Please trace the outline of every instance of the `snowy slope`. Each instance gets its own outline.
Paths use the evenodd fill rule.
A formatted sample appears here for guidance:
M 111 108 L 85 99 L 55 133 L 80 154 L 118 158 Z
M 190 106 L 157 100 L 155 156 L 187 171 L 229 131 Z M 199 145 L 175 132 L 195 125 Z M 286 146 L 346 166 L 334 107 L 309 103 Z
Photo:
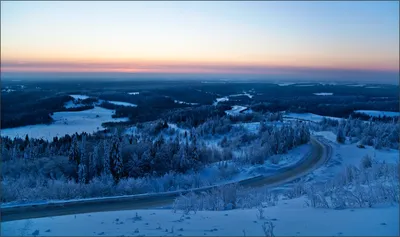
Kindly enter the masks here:
M 364 156 L 368 155 L 377 162 L 383 163 L 382 162 L 395 164 L 399 163 L 399 151 L 394 149 L 385 149 L 377 150 L 370 146 L 365 146 L 365 148 L 361 148 L 357 147 L 357 144 L 340 144 L 336 142 L 336 135 L 329 131 L 324 131 L 320 132 L 314 132 L 314 135 L 323 137 L 328 140 L 333 148 L 333 152 L 330 160 L 325 167 L 323 166 L 314 171 L 307 177 L 316 180 L 321 181 L 332 178 L 342 172 L 345 167 L 350 165 L 352 166 L 359 167 L 362 160 Z
M 52 140 L 56 136 L 63 136 L 67 134 L 71 135 L 75 133 L 79 133 L 83 132 L 92 133 L 103 129 L 101 124 L 105 122 L 111 122 L 126 121 L 128 118 L 122 118 L 116 119 L 112 118 L 113 110 L 109 110 L 100 107 L 96 107 L 92 109 L 83 111 L 65 112 L 57 112 L 51 117 L 56 121 L 51 124 L 47 125 L 42 124 L 38 125 L 33 125 L 14 128 L 1 129 L 1 136 L 8 136 L 12 138 L 16 137 L 20 137 L 24 138 L 27 133 L 30 138 L 42 138 L 46 140 Z
M 275 225 L 274 232 L 276 236 L 390 236 L 399 236 L 399 224 L 398 206 L 385 206 L 374 208 L 336 210 L 330 209 L 315 209 L 304 205 L 305 198 L 296 199 L 280 201 L 278 205 L 264 208 L 266 219 L 258 219 L 258 209 L 252 209 L 224 211 L 200 211 L 195 214 L 192 212 L 186 215 L 179 211 L 175 213 L 171 210 L 135 210 L 95 213 L 63 216 L 14 221 L 1 223 L 1 236 L 27 235 L 54 236 L 95 236 L 99 235 L 112 236 L 181 236 L 265 236 L 261 225 L 269 219 Z

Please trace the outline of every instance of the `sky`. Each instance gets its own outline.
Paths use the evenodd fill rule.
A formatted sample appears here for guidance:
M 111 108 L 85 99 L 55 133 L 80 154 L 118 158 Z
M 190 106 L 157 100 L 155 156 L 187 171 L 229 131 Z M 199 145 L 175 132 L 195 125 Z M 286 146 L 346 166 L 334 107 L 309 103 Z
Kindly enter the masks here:
M 378 79 L 398 81 L 399 63 L 399 1 L 384 2 L 358 1 L 312 1 L 302 2 L 242 1 L 206 2 L 182 1 L 172 2 L 106 1 L 74 2 L 55 1 L 51 2 L 17 1 L 1 2 L 1 72 L 18 73 L 83 73 L 88 72 L 103 73 L 159 73 L 253 75 L 330 78 L 336 77 L 340 78 L 349 77 L 362 78 L 366 75 L 372 75 Z

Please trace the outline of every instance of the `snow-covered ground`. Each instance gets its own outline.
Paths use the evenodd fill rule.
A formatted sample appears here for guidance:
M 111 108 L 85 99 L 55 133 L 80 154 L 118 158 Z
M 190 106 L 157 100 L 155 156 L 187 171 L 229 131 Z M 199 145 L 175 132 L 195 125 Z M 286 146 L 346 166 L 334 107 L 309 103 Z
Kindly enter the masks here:
M 239 173 L 233 176 L 229 181 L 238 181 L 261 175 L 266 176 L 270 176 L 281 172 L 287 168 L 295 165 L 299 162 L 303 160 L 307 155 L 307 154 L 311 152 L 312 146 L 309 144 L 304 144 L 293 149 L 288 152 L 289 153 L 276 155 L 270 157 L 266 160 L 264 164 L 256 165 L 248 165 L 239 167 Z M 272 163 L 273 159 L 279 161 L 276 165 Z
M 283 86 L 288 86 L 296 84 L 294 83 L 280 83 L 276 85 Z
M 267 176 L 271 176 L 285 170 L 289 167 L 293 166 L 297 163 L 303 160 L 310 151 L 311 153 L 311 147 L 312 148 L 310 144 L 306 144 L 295 148 L 291 150 L 285 154 L 275 155 L 270 157 L 266 160 L 264 164 L 254 165 L 244 165 L 238 166 L 232 161 L 227 161 L 226 163 L 227 167 L 225 169 L 226 174 L 225 177 L 221 177 L 220 162 L 214 163 L 200 170 L 199 173 L 202 180 L 206 180 L 212 185 L 221 185 L 239 181 L 255 177 L 260 175 Z M 277 160 L 277 162 L 275 165 L 272 161 Z
M 1 136 L 7 136 L 11 138 L 18 137 L 24 138 L 27 133 L 30 138 L 42 138 L 46 140 L 52 140 L 56 136 L 63 136 L 67 134 L 71 135 L 75 133 L 79 133 L 83 132 L 92 133 L 103 129 L 101 124 L 105 122 L 112 122 L 127 121 L 127 118 L 120 118 L 116 119 L 112 118 L 113 110 L 110 110 L 99 107 L 95 107 L 95 108 L 83 111 L 65 112 L 57 112 L 51 117 L 55 120 L 52 124 L 46 125 L 43 124 L 26 126 L 14 128 L 1 129 Z
M 370 146 L 365 146 L 365 148 L 361 148 L 357 147 L 357 143 L 350 144 L 350 143 L 345 144 L 341 144 L 337 143 L 336 139 L 336 135 L 332 132 L 328 131 L 323 131 L 319 132 L 313 132 L 313 134 L 317 136 L 321 136 L 328 140 L 333 148 L 333 152 L 330 160 L 327 165 L 319 168 L 309 175 L 309 177 L 315 180 L 322 181 L 333 177 L 343 171 L 344 167 L 351 165 L 358 168 L 363 158 L 368 155 L 374 160 L 378 162 L 382 162 L 395 164 L 399 163 L 399 151 L 394 149 L 383 149 L 377 150 Z
M 236 123 L 231 126 L 237 127 L 241 127 L 242 126 L 248 130 L 250 132 L 254 133 L 258 133 L 260 126 L 260 122 L 250 122 L 246 123 Z M 275 121 L 271 122 L 265 122 L 266 125 L 280 127 L 284 124 L 290 124 L 290 121 L 284 121 L 282 122 L 278 121 Z M 244 111 L 245 112 L 248 110 Z
M 77 108 L 85 106 L 85 105 L 80 103 L 80 102 L 76 100 L 72 100 L 67 102 L 64 104 L 64 107 L 68 109 L 71 108 Z
M 391 117 L 396 117 L 400 116 L 400 112 L 383 111 L 373 110 L 357 110 L 353 112 L 361 113 L 374 117 L 384 116 Z
M 127 94 L 132 95 L 139 95 L 139 92 L 130 92 Z
M 238 115 L 243 111 L 247 109 L 247 107 L 243 106 L 236 105 L 232 106 L 231 110 L 227 110 L 224 112 L 228 115 L 234 116 Z
M 85 95 L 69 95 L 75 99 L 71 101 L 69 101 L 64 105 L 66 109 L 67 108 L 74 108 L 84 106 L 78 101 L 81 100 L 82 100 L 90 98 L 89 96 Z M 106 102 L 117 105 L 122 106 L 133 107 L 137 107 L 137 105 L 132 103 L 125 102 L 119 101 L 97 100 L 99 101 L 93 105 L 98 105 L 104 102 Z M 138 92 L 131 92 L 134 93 L 140 93 Z M 131 94 L 130 92 L 129 94 Z
M 180 104 L 193 105 L 198 105 L 198 103 L 192 103 L 183 101 L 175 100 L 174 99 L 174 103 Z
M 132 107 L 137 107 L 137 105 L 132 103 L 117 101 L 106 101 L 109 103 L 121 106 Z
M 16 91 L 15 90 L 7 88 L 8 89 L 2 89 L 2 92 L 8 93 L 12 92 Z
M 374 89 L 383 88 L 379 86 L 367 86 L 369 87 L 364 87 L 370 89 Z
M 322 92 L 320 93 L 313 93 L 314 95 L 323 96 L 329 96 L 334 94 L 332 93 Z
M 240 209 L 225 211 L 199 211 L 195 214 L 192 212 L 186 215 L 180 211 L 175 212 L 169 209 L 147 210 L 133 210 L 95 213 L 50 217 L 15 221 L 1 222 L 1 236 L 8 236 L 94 236 L 215 236 L 264 236 L 262 225 L 265 221 L 271 221 L 275 227 L 273 232 L 277 236 L 399 236 L 399 224 L 398 205 L 372 208 L 338 210 L 330 209 L 315 209 L 304 205 L 305 198 L 298 198 L 289 200 L 280 201 L 278 205 L 264 208 L 265 214 L 265 219 L 259 219 L 256 215 L 260 212 L 256 209 Z
M 235 97 L 242 96 L 246 96 L 251 99 L 253 96 L 254 95 L 252 95 L 247 92 L 242 92 L 244 93 L 238 94 L 229 95 L 229 97 Z
M 75 99 L 73 100 L 78 100 L 78 99 L 82 100 L 87 99 L 90 97 L 86 95 L 82 95 L 76 94 L 74 95 L 69 95 Z
M 366 85 L 364 84 L 350 84 L 352 85 L 347 85 L 345 86 L 356 87 L 363 87 Z
M 215 102 L 214 101 L 213 105 L 216 105 L 220 102 L 229 101 L 229 98 L 227 97 L 220 97 L 222 98 L 217 98 Z
M 327 116 L 323 116 L 311 113 L 286 113 L 285 115 L 284 113 L 284 118 L 287 119 L 297 119 L 310 121 L 315 122 L 321 122 L 324 117 L 329 119 L 340 120 L 342 119 L 340 118 Z
M 297 84 L 293 86 L 302 87 L 307 87 L 316 86 L 313 84 Z

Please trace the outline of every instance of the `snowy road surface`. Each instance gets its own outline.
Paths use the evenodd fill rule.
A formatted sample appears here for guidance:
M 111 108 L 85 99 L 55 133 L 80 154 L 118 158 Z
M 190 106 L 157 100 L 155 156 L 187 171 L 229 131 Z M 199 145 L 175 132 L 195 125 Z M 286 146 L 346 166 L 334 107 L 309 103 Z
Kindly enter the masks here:
M 161 207 L 170 205 L 177 196 L 191 191 L 200 192 L 211 189 L 215 186 L 191 190 L 170 192 L 166 193 L 136 195 L 120 197 L 115 197 L 67 202 L 51 203 L 27 206 L 1 208 L 2 222 L 25 219 L 76 214 L 98 212 L 143 209 Z M 289 167 L 285 167 L 280 173 L 269 176 L 259 176 L 252 178 L 243 180 L 238 182 L 241 186 L 248 187 L 274 186 L 291 181 L 306 174 L 327 161 L 330 158 L 331 148 L 326 142 L 312 136 L 311 141 L 313 148 L 311 153 L 306 155 L 305 159 L 294 165 Z

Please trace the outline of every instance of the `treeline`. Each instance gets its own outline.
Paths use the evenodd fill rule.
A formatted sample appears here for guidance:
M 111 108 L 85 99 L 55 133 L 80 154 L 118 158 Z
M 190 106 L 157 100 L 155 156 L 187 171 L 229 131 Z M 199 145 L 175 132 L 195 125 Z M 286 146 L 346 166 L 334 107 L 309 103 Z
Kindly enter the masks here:
M 242 155 L 236 158 L 236 162 L 242 163 L 259 164 L 263 164 L 265 160 L 269 157 L 274 155 L 287 153 L 291 149 L 300 145 L 308 143 L 310 139 L 310 134 L 309 127 L 305 123 L 297 122 L 291 125 L 285 125 L 281 127 L 273 126 L 269 126 L 262 122 L 259 129 L 257 136 L 253 136 L 252 139 L 244 139 L 242 135 L 239 145 L 249 143 L 249 140 L 251 141 L 250 145 L 245 147 L 242 152 Z M 271 160 L 272 163 L 278 163 L 274 160 Z
M 9 93 L 6 95 L 2 95 L 1 108 L 1 128 L 7 128 L 16 127 L 29 125 L 40 124 L 47 124 L 53 121 L 50 115 L 52 113 L 65 110 L 64 103 L 68 102 L 72 98 L 68 96 L 52 96 L 44 99 L 39 96 L 35 94 L 15 92 L 16 93 Z M 15 98 L 16 96 L 21 98 Z M 23 101 L 19 100 L 23 99 Z
M 395 111 L 397 112 L 400 105 L 398 100 L 393 99 L 391 100 L 388 99 L 384 101 L 380 100 L 374 101 L 365 100 L 365 98 L 361 99 L 358 97 L 335 97 L 331 99 L 321 98 L 323 96 L 309 97 L 293 97 L 274 99 L 270 99 L 264 102 L 255 103 L 249 107 L 256 112 L 276 112 L 283 111 L 299 113 L 313 113 L 325 116 L 339 117 L 346 118 L 350 115 L 368 120 L 368 119 L 363 116 L 352 113 L 356 110 L 374 110 Z M 381 120 L 385 120 L 387 118 L 381 118 Z
M 208 164 L 219 161 L 234 159 L 233 151 L 242 149 L 234 146 L 225 146 L 221 149 L 213 146 L 206 146 L 200 138 L 206 133 L 225 135 L 230 134 L 232 126 L 228 118 L 217 120 L 210 120 L 198 127 L 182 133 L 172 133 L 166 139 L 161 132 L 170 129 L 165 121 L 139 127 L 141 135 L 124 135 L 116 130 L 111 134 L 102 134 L 90 135 L 85 133 L 55 138 L 50 142 L 40 139 L 30 139 L 27 135 L 24 140 L 19 138 L 11 139 L 2 137 L 1 144 L 2 160 L 10 162 L 21 160 L 27 163 L 47 157 L 54 157 L 45 164 L 46 169 L 43 175 L 47 178 L 54 179 L 58 177 L 63 177 L 78 183 L 89 183 L 93 178 L 103 175 L 111 175 L 116 183 L 125 178 L 135 178 L 149 176 L 161 176 L 169 172 L 185 173 L 189 170 L 195 171 Z M 296 146 L 309 142 L 309 134 L 308 129 L 303 123 L 298 123 L 291 126 L 276 127 L 261 124 L 259 133 L 256 137 L 244 132 L 233 135 L 241 140 L 242 146 L 251 146 L 245 157 L 235 158 L 240 163 L 261 163 L 271 155 L 284 153 Z M 6 170 L 4 174 L 15 175 Z
M 231 106 L 223 105 L 218 105 L 216 106 L 202 106 L 190 108 L 181 109 L 173 111 L 167 113 L 161 117 L 171 123 L 176 123 L 180 127 L 189 128 L 196 127 L 203 123 L 209 119 L 217 119 L 217 120 L 225 115 L 225 110 L 229 110 Z
M 384 116 L 386 115 L 380 116 L 371 116 L 367 114 L 363 113 L 353 112 L 351 115 L 352 118 L 354 119 L 358 119 L 367 121 L 388 122 L 397 121 L 400 116 L 395 117 L 391 116 Z

